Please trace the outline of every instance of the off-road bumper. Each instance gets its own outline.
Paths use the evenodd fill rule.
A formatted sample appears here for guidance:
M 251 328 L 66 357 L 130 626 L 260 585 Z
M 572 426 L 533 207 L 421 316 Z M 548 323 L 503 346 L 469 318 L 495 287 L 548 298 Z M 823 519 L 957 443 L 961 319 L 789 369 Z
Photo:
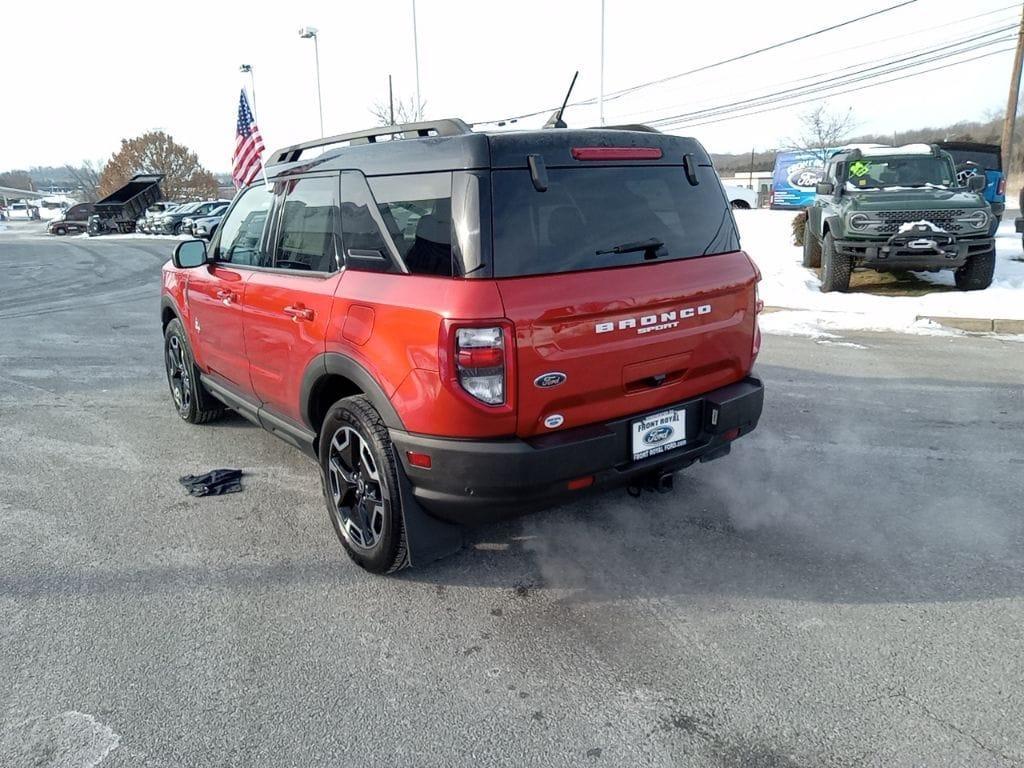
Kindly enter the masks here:
M 755 429 L 763 406 L 763 385 L 759 379 L 749 377 L 734 384 L 658 410 L 686 407 L 687 445 L 638 461 L 631 460 L 631 423 L 646 414 L 641 413 L 604 423 L 575 428 L 529 439 L 465 440 L 418 435 L 391 429 L 392 439 L 418 502 L 436 517 L 463 524 L 486 522 L 546 507 L 580 496 L 580 492 L 638 483 L 652 476 L 685 468 L 696 461 L 707 461 L 729 453 L 732 440 Z M 432 467 L 427 469 L 410 465 L 407 454 L 411 451 L 430 455 Z
M 838 253 L 852 257 L 856 265 L 879 269 L 953 269 L 964 265 L 970 257 L 990 253 L 994 248 L 994 237 L 959 238 L 950 234 L 934 232 L 906 232 L 881 241 L 861 240 L 839 240 L 834 242 Z

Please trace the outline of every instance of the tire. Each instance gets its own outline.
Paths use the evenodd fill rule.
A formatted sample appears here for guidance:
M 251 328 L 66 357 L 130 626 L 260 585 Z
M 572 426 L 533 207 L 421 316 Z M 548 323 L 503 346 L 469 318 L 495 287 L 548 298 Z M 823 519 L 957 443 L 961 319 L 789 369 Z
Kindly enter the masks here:
M 823 239 L 821 247 L 821 292 L 848 292 L 852 268 L 852 259 L 848 256 L 839 254 L 836 250 L 832 233 L 826 233 Z
M 364 396 L 353 396 L 338 401 L 330 408 L 321 428 L 319 454 L 324 495 L 329 518 L 342 545 L 352 560 L 363 569 L 376 574 L 390 574 L 407 567 L 409 563 L 407 541 L 399 492 L 398 471 L 393 444 L 378 412 Z
M 821 268 L 822 254 L 821 241 L 810 230 L 809 226 L 805 228 L 803 238 L 803 249 L 802 266 L 806 268 Z
M 194 361 L 186 334 L 180 320 L 174 318 L 168 325 L 165 331 L 164 354 L 165 368 L 174 406 L 181 419 L 192 424 L 201 424 L 209 422 L 223 415 L 225 407 L 206 391 L 199 379 L 199 371 Z
M 733 200 L 730 204 L 733 209 L 740 210 L 750 210 L 750 205 L 746 201 L 742 200 Z
M 54 229 L 54 234 L 58 236 L 62 236 L 67 235 L 68 231 L 65 227 L 58 227 Z
M 180 235 L 182 228 L 181 223 L 177 223 L 173 225 L 171 233 L 172 235 L 176 236 Z
M 992 282 L 995 265 L 995 252 L 979 255 L 969 258 L 966 264 L 956 270 L 954 274 L 956 287 L 963 291 L 982 290 L 988 288 Z

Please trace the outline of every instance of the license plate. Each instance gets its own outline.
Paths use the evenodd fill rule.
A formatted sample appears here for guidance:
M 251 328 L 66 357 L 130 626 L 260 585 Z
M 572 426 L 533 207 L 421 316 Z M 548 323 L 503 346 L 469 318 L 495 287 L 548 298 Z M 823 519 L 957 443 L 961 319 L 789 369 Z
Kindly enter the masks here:
M 631 422 L 632 440 L 632 460 L 640 460 L 663 453 L 686 444 L 685 419 L 685 409 L 681 408 L 653 414 Z

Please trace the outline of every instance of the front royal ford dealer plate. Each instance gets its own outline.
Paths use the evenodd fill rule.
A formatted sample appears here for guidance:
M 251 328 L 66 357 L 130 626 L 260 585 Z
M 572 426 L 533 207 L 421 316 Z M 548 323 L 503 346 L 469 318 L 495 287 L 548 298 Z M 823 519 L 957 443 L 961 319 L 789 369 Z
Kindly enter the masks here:
M 685 409 L 679 408 L 653 414 L 632 422 L 632 460 L 641 460 L 686 444 Z

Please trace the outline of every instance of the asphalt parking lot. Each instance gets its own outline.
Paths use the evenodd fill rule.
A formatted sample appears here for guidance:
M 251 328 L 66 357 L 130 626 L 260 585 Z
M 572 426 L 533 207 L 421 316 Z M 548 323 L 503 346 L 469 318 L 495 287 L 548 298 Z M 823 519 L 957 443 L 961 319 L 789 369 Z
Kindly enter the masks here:
M 395 578 L 371 577 L 350 564 L 334 537 L 321 502 L 316 467 L 294 449 L 236 417 L 199 428 L 182 423 L 172 409 L 163 374 L 158 309 L 159 271 L 174 243 L 154 239 L 46 238 L 38 225 L 20 225 L 0 235 L 0 766 L 305 766 L 312 765 L 515 766 L 1007 766 L 1024 764 L 1024 343 L 980 337 L 849 335 L 840 341 L 768 336 L 759 366 L 768 391 L 763 423 L 728 458 L 683 472 L 670 495 L 616 493 L 474 532 L 461 554 Z M 219 466 L 243 467 L 245 492 L 225 498 L 192 499 L 176 478 Z

